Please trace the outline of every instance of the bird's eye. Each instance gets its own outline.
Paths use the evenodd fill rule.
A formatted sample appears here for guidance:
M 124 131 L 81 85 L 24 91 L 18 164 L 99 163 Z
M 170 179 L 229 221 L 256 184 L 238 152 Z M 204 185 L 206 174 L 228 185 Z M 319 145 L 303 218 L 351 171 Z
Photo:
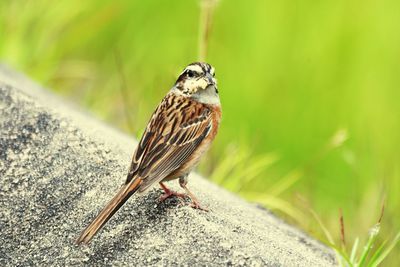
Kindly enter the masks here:
M 217 88 L 215 88 L 216 95 L 217 94 L 219 93 Z
M 187 73 L 187 75 L 189 78 L 193 78 L 195 75 L 194 71 L 189 70 Z
M 215 72 L 211 75 L 214 77 L 215 77 Z

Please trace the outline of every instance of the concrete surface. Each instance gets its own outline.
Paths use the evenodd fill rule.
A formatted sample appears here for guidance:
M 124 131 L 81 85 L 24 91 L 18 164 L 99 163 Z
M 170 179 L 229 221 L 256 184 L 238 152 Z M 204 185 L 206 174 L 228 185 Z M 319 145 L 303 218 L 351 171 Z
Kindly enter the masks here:
M 196 265 L 219 266 L 223 265 L 246 266 L 335 266 L 335 259 L 332 251 L 293 227 L 286 224 L 271 213 L 241 199 L 194 174 L 189 179 L 189 186 L 205 206 L 212 210 L 208 213 L 180 205 L 175 198 L 160 204 L 157 200 L 161 190 L 156 187 L 142 195 L 134 195 L 92 241 L 88 246 L 75 246 L 74 241 L 81 231 L 110 199 L 124 181 L 131 156 L 136 144 L 134 140 L 91 117 L 77 108 L 57 98 L 22 76 L 1 66 L 0 75 L 0 266 L 93 266 Z

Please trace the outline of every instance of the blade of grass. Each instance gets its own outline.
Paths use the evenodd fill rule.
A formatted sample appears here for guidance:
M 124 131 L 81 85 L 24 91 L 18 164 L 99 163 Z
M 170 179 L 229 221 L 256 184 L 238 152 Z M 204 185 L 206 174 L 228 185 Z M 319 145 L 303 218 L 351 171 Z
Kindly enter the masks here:
M 264 205 L 270 209 L 280 211 L 286 214 L 295 220 L 299 222 L 304 220 L 305 219 L 302 213 L 295 209 L 292 204 L 281 199 L 273 196 L 263 194 L 256 192 L 244 192 L 240 194 L 240 195 L 249 200 Z
M 229 174 L 232 170 L 236 166 L 242 161 L 243 161 L 246 156 L 246 152 L 244 152 L 235 148 L 232 148 L 228 153 L 227 157 L 223 160 L 221 162 L 216 168 L 210 176 L 211 180 L 215 181 L 216 183 L 221 184 L 226 180 Z
M 351 263 L 355 262 L 356 255 L 359 243 L 359 238 L 357 237 L 354 242 L 353 247 L 352 245 L 352 250 L 350 256 L 350 262 L 353 262 Z
M 321 219 L 318 215 L 312 208 L 308 208 L 310 212 L 319 225 L 325 235 L 327 239 L 331 245 L 335 246 L 335 243 L 332 237 L 332 236 L 328 230 L 325 226 Z
M 377 223 L 370 229 L 369 236 L 367 243 L 364 248 L 363 252 L 357 265 L 358 266 L 364 266 L 364 265 L 371 250 L 376 240 L 377 235 L 379 234 L 380 228 L 380 223 Z
M 345 250 L 345 244 L 346 246 L 345 237 L 345 232 L 344 221 L 342 209 L 339 209 L 340 215 L 340 229 L 341 245 L 344 252 Z
M 344 251 L 340 250 L 342 249 L 334 245 L 330 245 L 331 248 L 334 249 L 338 261 L 341 266 L 355 266 L 350 260 Z
M 385 248 L 385 244 L 386 245 L 388 240 L 385 240 L 374 252 L 369 261 L 369 266 L 373 265 L 373 264 L 382 253 L 384 248 Z
M 200 3 L 201 7 L 200 16 L 200 20 L 199 27 L 200 25 L 199 34 L 199 60 L 201 61 L 205 61 L 207 56 L 208 47 L 208 43 L 212 26 L 212 22 L 214 10 L 216 5 L 217 0 L 201 0 Z
M 380 253 L 378 257 L 373 257 L 371 260 L 371 266 L 373 266 L 374 267 L 379 265 L 389 254 L 395 247 L 400 241 L 400 232 L 399 232 L 392 241 L 386 249 L 381 253 Z
M 251 160 L 250 155 L 242 169 L 240 175 L 241 176 L 240 183 L 238 183 L 237 188 L 234 190 L 237 192 L 241 191 L 242 189 L 256 178 L 266 169 L 277 161 L 277 156 L 268 154 L 266 155 L 254 160 Z
M 314 218 L 318 223 L 320 227 L 325 235 L 329 243 L 330 243 L 329 246 L 333 248 L 335 252 L 338 262 L 343 266 L 342 260 L 344 260 L 349 266 L 353 266 L 352 265 L 349 258 L 348 257 L 341 249 L 337 247 L 332 237 L 332 236 L 325 225 L 324 224 L 321 219 L 318 215 L 313 209 L 309 207 L 308 209 Z
M 303 176 L 303 172 L 297 169 L 294 170 L 290 172 L 276 183 L 272 187 L 269 191 L 269 194 L 276 196 L 280 195 L 281 193 L 285 191 L 293 185 Z

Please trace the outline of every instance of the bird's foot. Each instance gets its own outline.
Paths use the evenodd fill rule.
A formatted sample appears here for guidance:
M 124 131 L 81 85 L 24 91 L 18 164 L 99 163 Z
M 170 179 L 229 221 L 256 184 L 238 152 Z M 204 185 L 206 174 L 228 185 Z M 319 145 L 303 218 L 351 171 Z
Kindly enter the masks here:
M 187 195 L 184 193 L 179 193 L 175 191 L 169 189 L 165 190 L 164 188 L 165 193 L 163 194 L 159 197 L 159 201 L 162 202 L 171 197 L 175 196 L 181 199 L 185 199 Z
M 162 189 L 163 189 L 165 193 L 159 197 L 159 201 L 162 202 L 171 197 L 174 196 L 178 197 L 181 201 L 182 202 L 181 198 L 182 199 L 184 199 L 187 195 L 187 194 L 175 192 L 176 191 L 171 190 L 165 186 L 161 181 L 160 183 L 159 183 Z
M 180 186 L 185 190 L 187 195 L 190 197 L 191 201 L 192 202 L 188 204 L 190 207 L 208 212 L 209 211 L 208 209 L 201 206 L 200 203 L 191 191 L 186 187 L 187 182 L 186 177 L 188 176 L 184 176 L 180 178 L 179 181 Z

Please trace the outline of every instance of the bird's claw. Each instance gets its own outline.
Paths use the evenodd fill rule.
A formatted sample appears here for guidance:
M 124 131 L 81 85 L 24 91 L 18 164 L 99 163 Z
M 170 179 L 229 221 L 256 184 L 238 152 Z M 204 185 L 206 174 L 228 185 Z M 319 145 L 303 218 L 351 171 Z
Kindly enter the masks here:
M 210 211 L 206 208 L 202 207 L 198 201 L 193 201 L 192 199 L 192 202 L 188 205 L 191 207 L 195 209 L 198 209 L 206 212 Z
M 171 190 L 169 190 L 163 194 L 159 197 L 159 201 L 162 202 L 163 202 L 167 199 L 174 196 L 178 197 L 180 200 L 186 198 L 187 195 L 183 193 L 179 193 Z

